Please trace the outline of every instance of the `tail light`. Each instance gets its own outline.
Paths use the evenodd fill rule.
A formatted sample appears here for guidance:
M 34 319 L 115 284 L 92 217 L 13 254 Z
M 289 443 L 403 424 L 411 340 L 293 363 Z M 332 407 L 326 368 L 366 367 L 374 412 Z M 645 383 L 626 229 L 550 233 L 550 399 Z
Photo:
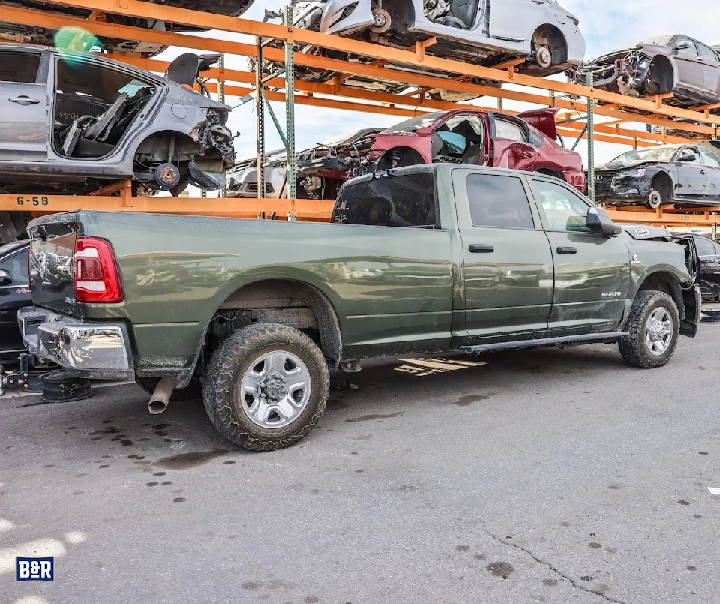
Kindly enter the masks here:
M 112 247 L 109 242 L 103 239 L 88 237 L 80 237 L 76 239 L 74 258 L 74 278 L 76 301 L 83 303 L 118 303 L 123 301 L 123 293 Z

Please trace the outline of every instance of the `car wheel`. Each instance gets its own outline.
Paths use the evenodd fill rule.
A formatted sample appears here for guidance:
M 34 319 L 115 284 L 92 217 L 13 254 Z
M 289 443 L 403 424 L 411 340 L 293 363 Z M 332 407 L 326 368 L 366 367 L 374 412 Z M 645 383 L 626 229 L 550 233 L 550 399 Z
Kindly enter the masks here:
M 156 167 L 154 173 L 154 177 L 156 184 L 160 186 L 163 190 L 171 190 L 179 184 L 181 177 L 180 172 L 174 164 L 168 163 L 163 163 Z
M 543 46 L 537 49 L 535 55 L 536 61 L 539 67 L 545 69 L 549 68 L 552 64 L 552 54 L 549 48 Z
M 279 324 L 259 323 L 234 332 L 212 356 L 204 385 L 203 398 L 207 414 L 216 429 L 227 439 L 243 448 L 258 451 L 270 451 L 289 447 L 304 438 L 316 424 L 324 412 L 329 394 L 329 373 L 327 364 L 320 349 L 308 336 L 293 328 Z
M 660 191 L 651 188 L 648 198 L 647 203 L 648 207 L 652 209 L 656 209 L 663 205 L 668 200 L 664 200 L 662 195 Z
M 674 353 L 678 341 L 680 320 L 678 309 L 672 297 L 663 292 L 655 290 L 641 290 L 637 295 L 633 304 L 627 324 L 628 335 L 622 338 L 619 343 L 619 349 L 622 356 L 629 365 L 640 368 L 657 368 L 665 365 Z

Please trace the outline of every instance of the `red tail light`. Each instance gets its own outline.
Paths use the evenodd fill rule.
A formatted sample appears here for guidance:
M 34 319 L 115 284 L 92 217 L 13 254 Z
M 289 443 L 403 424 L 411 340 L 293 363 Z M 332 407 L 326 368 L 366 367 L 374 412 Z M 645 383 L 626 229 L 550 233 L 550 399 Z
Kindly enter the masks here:
M 123 301 L 123 294 L 113 250 L 109 242 L 102 239 L 90 237 L 80 237 L 76 239 L 74 259 L 74 278 L 76 301 L 83 303 L 118 303 Z

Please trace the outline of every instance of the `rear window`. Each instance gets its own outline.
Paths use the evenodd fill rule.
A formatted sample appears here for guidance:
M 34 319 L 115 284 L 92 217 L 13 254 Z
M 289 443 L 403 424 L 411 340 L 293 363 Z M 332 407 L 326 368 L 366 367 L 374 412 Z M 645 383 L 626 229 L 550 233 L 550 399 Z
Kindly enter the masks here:
M 435 190 L 435 178 L 433 173 L 414 173 L 400 176 L 384 176 L 371 180 L 345 185 L 340 193 L 331 219 L 333 223 L 344 224 L 401 227 L 440 227 Z

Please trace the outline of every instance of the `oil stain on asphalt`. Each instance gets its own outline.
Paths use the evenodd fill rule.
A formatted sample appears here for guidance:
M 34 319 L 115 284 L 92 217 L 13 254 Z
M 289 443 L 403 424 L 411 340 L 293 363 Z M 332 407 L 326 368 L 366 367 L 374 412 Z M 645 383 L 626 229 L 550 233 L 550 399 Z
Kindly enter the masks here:
M 474 403 L 483 401 L 487 400 L 493 396 L 489 394 L 487 395 L 466 395 L 462 397 L 456 401 L 452 403 L 457 406 L 464 407 L 468 406 Z
M 175 470 L 179 470 L 192 468 L 206 463 L 215 458 L 229 453 L 228 449 L 215 449 L 217 450 L 192 452 L 183 453 L 160 459 L 153 464 L 166 469 Z
M 387 414 L 373 414 L 361 416 L 354 418 L 346 419 L 345 422 L 350 423 L 355 423 L 376 420 L 388 419 L 402 416 L 403 415 L 400 411 L 395 413 Z

